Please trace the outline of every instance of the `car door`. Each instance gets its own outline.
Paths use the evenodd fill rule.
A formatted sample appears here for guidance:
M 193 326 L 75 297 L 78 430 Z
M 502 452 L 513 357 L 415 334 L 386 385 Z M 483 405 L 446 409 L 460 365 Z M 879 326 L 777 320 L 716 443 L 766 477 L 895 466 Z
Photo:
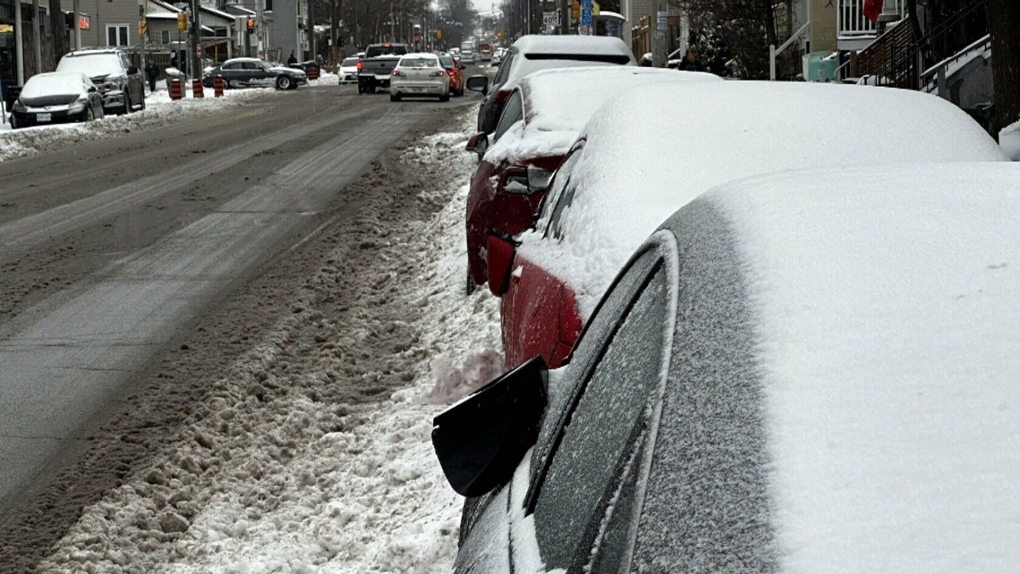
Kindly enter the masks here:
M 609 536 L 631 536 L 630 528 L 605 529 L 607 521 L 632 511 L 637 499 L 624 499 L 635 494 L 636 471 L 667 379 L 678 292 L 672 235 L 664 231 L 648 244 L 610 289 L 578 343 L 557 393 L 564 395 L 556 424 L 544 425 L 532 458 L 530 489 L 523 505 L 523 514 L 533 518 L 534 530 L 512 538 L 514 556 L 538 552 L 546 570 L 561 568 L 579 572 L 590 568 L 595 544 Z M 600 564 L 609 564 L 617 558 L 603 555 Z

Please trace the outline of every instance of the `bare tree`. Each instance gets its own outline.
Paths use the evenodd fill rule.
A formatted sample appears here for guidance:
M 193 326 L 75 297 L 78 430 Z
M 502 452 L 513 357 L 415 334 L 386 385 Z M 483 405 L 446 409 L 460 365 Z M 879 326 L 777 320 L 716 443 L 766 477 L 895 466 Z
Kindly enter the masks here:
M 767 78 L 769 73 L 769 44 L 778 44 L 774 0 L 673 0 L 673 4 L 680 7 L 689 15 L 693 37 L 705 39 L 710 38 L 720 41 L 720 45 L 710 46 L 691 46 L 700 53 L 710 52 L 715 53 L 727 52 L 732 55 L 735 67 L 741 75 L 750 78 Z
M 995 125 L 1000 129 L 1020 120 L 1020 3 L 1015 0 L 986 0 L 985 5 L 992 48 L 992 63 L 995 98 Z

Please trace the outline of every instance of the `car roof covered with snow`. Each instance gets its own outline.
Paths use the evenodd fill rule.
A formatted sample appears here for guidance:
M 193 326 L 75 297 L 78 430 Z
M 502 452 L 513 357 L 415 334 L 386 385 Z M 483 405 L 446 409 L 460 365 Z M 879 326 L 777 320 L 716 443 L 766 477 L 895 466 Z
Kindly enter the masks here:
M 695 72 L 684 74 L 672 70 L 623 66 L 601 66 L 544 70 L 533 73 L 521 80 L 519 88 L 524 98 L 524 124 L 512 128 L 489 148 L 485 156 L 486 161 L 497 165 L 501 162 L 548 155 L 562 155 L 566 153 L 592 115 L 608 100 L 621 91 L 638 86 L 666 83 L 707 82 L 723 82 L 721 78 L 712 74 Z
M 637 65 L 631 51 L 619 38 L 594 36 L 546 35 L 526 35 L 517 40 L 511 47 L 512 55 L 505 73 L 501 70 L 496 77 L 501 83 L 500 88 L 509 89 L 517 85 L 521 78 L 540 70 L 555 68 L 625 65 Z
M 524 35 L 512 44 L 511 49 L 527 54 L 585 54 L 618 55 L 629 56 L 633 60 L 631 51 L 621 39 L 613 37 L 569 35 L 532 35 Z
M 828 174 L 853 166 L 958 161 L 1007 161 L 1002 149 L 968 115 L 949 102 L 927 94 L 859 86 L 802 83 L 720 82 L 646 86 L 618 94 L 594 115 L 581 134 L 586 141 L 571 174 L 576 190 L 558 225 L 563 234 L 559 242 L 541 241 L 550 210 L 546 209 L 536 231 L 524 234 L 520 253 L 551 270 L 575 290 L 582 315 L 586 317 L 634 248 L 669 214 L 712 187 L 738 178 L 812 167 L 829 167 Z M 648 111 L 665 109 L 675 110 L 667 115 Z
M 984 572 L 1008 572 L 1020 562 L 1017 519 L 1020 509 L 1019 386 L 1020 354 L 1020 271 L 1015 252 L 1020 240 L 1020 167 L 1010 164 L 974 163 L 822 169 L 743 180 L 714 188 L 679 211 L 662 225 L 676 238 L 678 308 L 672 359 L 638 535 L 638 548 L 660 549 L 656 571 L 677 572 L 690 563 L 739 564 L 751 571 L 796 572 L 933 572 L 975 568 Z
M 28 78 L 19 97 L 30 99 L 53 95 L 62 95 L 85 94 L 89 88 L 93 85 L 88 75 L 83 72 L 74 71 L 70 72 L 52 72 L 36 74 Z

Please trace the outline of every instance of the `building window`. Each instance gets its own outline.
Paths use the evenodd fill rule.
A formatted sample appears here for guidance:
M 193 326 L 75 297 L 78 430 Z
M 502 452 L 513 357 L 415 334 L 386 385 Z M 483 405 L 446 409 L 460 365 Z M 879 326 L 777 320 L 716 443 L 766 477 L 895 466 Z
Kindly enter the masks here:
M 107 46 L 129 46 L 129 26 L 126 24 L 111 24 L 106 26 L 107 34 Z
M 170 31 L 168 30 L 164 30 L 162 31 L 161 32 L 161 43 L 165 45 L 170 43 Z

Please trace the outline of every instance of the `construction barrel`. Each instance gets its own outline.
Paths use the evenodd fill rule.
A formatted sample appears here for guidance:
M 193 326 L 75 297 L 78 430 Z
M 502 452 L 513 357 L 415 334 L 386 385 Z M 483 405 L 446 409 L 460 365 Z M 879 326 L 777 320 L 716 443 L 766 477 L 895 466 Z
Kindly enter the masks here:
M 310 80 L 317 80 L 320 76 L 320 68 L 316 65 L 310 65 L 307 69 L 307 78 Z
M 214 97 L 222 97 L 224 88 L 223 81 L 222 77 L 217 76 L 213 79 L 214 89 Z
M 183 98 L 182 89 L 182 84 L 180 80 L 173 79 L 170 83 L 170 94 L 171 100 L 179 100 Z
M 201 80 L 196 79 L 192 81 L 193 93 L 193 98 L 203 98 L 204 96 L 203 89 L 203 85 Z

